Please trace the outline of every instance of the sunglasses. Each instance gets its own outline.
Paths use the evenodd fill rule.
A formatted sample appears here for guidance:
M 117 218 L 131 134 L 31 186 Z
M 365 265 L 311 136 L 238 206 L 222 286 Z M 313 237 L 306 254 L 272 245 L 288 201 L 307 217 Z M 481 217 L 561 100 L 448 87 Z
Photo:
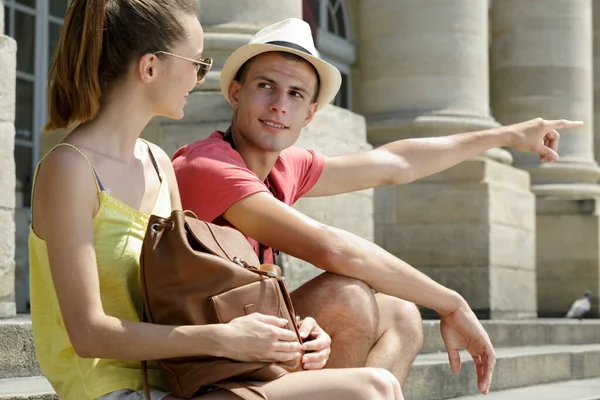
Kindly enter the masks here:
M 171 53 L 164 51 L 158 51 L 153 54 L 163 54 L 171 56 L 192 62 L 196 65 L 197 71 L 197 83 L 199 83 L 203 80 L 210 70 L 213 64 L 213 60 L 211 57 L 207 57 L 200 60 L 193 59 L 181 56 Z

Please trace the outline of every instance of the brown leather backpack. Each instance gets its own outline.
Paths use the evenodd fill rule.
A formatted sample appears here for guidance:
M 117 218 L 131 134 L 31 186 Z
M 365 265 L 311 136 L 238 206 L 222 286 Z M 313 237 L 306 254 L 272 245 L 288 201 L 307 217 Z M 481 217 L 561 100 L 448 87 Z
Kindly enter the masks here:
M 255 252 L 242 233 L 232 228 L 219 226 L 199 220 L 191 212 L 173 211 L 169 218 L 162 218 L 154 215 L 150 217 L 141 253 L 140 261 L 145 317 L 149 323 L 169 325 L 200 325 L 230 322 L 234 318 L 257 312 L 289 320 L 287 328 L 295 332 L 298 341 L 302 342 L 298 330 L 295 313 L 279 267 L 272 265 L 260 265 Z M 215 387 L 225 388 L 246 399 L 267 399 L 263 391 L 251 385 L 237 382 L 252 381 L 270 381 L 288 372 L 302 369 L 301 360 L 297 359 L 287 363 L 240 362 L 225 358 L 198 356 L 157 360 L 174 395 L 184 398 L 189 398 Z M 148 399 L 146 368 L 144 362 L 143 369 L 144 385 Z

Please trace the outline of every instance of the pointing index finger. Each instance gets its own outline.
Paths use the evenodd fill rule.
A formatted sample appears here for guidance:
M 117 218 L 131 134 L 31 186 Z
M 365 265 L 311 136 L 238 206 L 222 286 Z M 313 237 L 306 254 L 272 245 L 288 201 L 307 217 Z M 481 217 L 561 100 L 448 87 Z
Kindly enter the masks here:
M 559 119 L 561 120 L 550 120 L 546 121 L 546 126 L 551 130 L 570 128 L 576 128 L 580 127 L 584 124 L 583 121 L 574 121 L 563 119 Z

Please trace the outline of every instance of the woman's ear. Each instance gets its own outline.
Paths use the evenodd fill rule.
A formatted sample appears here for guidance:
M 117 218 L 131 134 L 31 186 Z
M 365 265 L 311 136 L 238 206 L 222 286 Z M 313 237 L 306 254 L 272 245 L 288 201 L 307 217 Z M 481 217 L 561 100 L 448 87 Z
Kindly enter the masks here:
M 139 59 L 137 69 L 138 74 L 143 83 L 149 83 L 156 77 L 157 73 L 157 65 L 158 57 L 154 54 L 145 54 Z

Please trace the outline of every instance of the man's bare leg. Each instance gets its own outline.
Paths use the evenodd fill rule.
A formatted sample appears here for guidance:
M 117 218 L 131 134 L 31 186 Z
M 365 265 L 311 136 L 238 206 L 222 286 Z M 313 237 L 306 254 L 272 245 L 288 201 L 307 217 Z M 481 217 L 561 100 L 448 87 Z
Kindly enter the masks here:
M 411 365 L 422 347 L 423 343 L 422 319 L 418 308 L 412 303 L 379 293 L 375 297 L 378 305 L 379 313 L 378 340 L 372 348 L 367 361 L 367 366 L 387 369 L 395 375 L 403 386 L 410 371 Z
M 366 366 L 370 350 L 377 340 L 378 324 L 378 314 L 377 305 L 373 292 L 364 282 L 330 273 L 323 273 L 291 293 L 291 297 L 296 313 L 302 317 L 313 317 L 317 322 L 332 338 L 331 353 L 326 368 L 353 368 Z
M 369 366 L 385 368 L 394 374 L 403 386 L 408 375 L 411 365 L 422 346 L 423 337 L 420 313 L 414 304 L 389 296 L 381 294 L 374 295 L 371 289 L 361 281 L 328 273 L 325 273 L 310 281 L 292 293 L 293 304 L 299 316 L 312 316 L 332 338 L 332 352 L 326 368 L 343 368 Z

